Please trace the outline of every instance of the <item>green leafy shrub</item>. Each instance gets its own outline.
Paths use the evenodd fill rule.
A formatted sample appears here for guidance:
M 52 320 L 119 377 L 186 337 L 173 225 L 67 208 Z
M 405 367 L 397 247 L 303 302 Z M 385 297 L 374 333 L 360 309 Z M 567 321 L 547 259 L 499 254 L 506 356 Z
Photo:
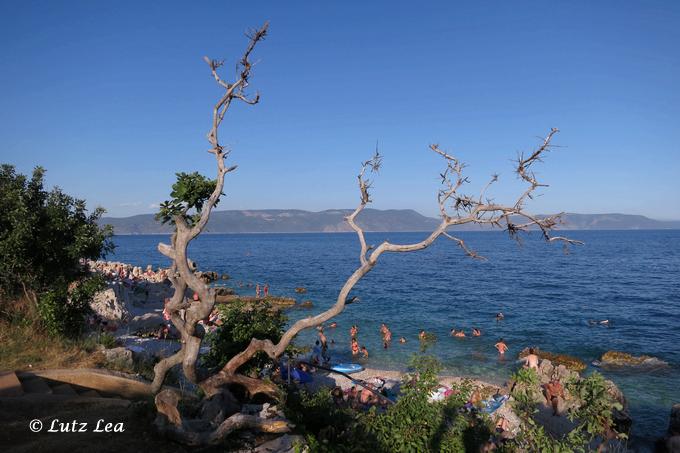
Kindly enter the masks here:
M 429 394 L 438 386 L 437 377 L 442 365 L 432 356 L 415 356 L 410 362 L 413 372 L 405 377 L 400 396 L 395 404 L 382 408 L 373 407 L 367 412 L 357 412 L 344 404 L 336 405 L 329 390 L 321 390 L 315 393 L 290 390 L 285 403 L 286 416 L 296 425 L 296 429 L 304 435 L 311 452 L 368 452 L 372 453 L 387 452 L 455 452 L 478 451 L 481 445 L 487 441 L 491 433 L 489 419 L 475 414 L 461 411 L 472 390 L 471 382 L 467 381 L 454 385 L 454 394 L 442 402 L 428 402 Z
M 261 340 L 268 339 L 274 342 L 278 342 L 282 336 L 287 319 L 285 315 L 277 310 L 272 310 L 271 304 L 247 304 L 241 301 L 236 301 L 217 307 L 223 324 L 214 332 L 207 337 L 207 342 L 210 346 L 210 352 L 205 356 L 204 363 L 209 367 L 222 367 L 235 355 L 244 350 L 248 345 L 253 337 Z M 260 352 L 241 368 L 246 374 L 261 369 L 272 360 L 265 353 Z
M 527 369 L 521 369 L 513 376 L 516 383 L 513 393 L 514 401 L 513 407 L 523 423 L 523 429 L 510 445 L 520 451 L 542 451 L 557 453 L 580 452 L 588 451 L 589 445 L 597 438 L 604 439 L 609 430 L 613 427 L 613 410 L 622 410 L 621 404 L 615 400 L 609 392 L 604 378 L 598 373 L 594 373 L 586 378 L 566 383 L 567 390 L 580 403 L 570 408 L 568 414 L 569 419 L 577 422 L 577 426 L 563 437 L 556 439 L 546 432 L 544 428 L 533 419 L 533 415 L 536 411 L 536 393 L 541 391 L 535 371 Z M 617 434 L 618 439 L 626 439 L 626 434 Z
M 377 445 L 367 433 L 358 413 L 347 407 L 337 405 L 333 400 L 330 390 L 325 388 L 313 393 L 303 390 L 288 389 L 285 405 L 285 414 L 296 426 L 297 430 L 304 434 L 311 451 L 318 452 L 375 452 Z
M 382 414 L 373 407 L 365 417 L 367 431 L 375 436 L 381 451 L 412 452 L 457 452 L 478 450 L 480 444 L 488 439 L 490 432 L 487 421 L 473 414 L 460 413 L 460 409 L 467 400 L 471 389 L 468 383 L 464 383 L 453 390 L 458 392 L 443 402 L 428 402 L 431 392 L 439 386 L 437 377 L 442 365 L 432 356 L 416 356 L 410 361 L 414 372 L 406 376 L 402 388 L 402 392 L 397 402 Z
M 14 166 L 3 164 L 0 168 L 0 204 L 3 214 L 0 218 L 0 274 L 0 297 L 12 298 L 23 292 L 41 292 L 63 282 L 70 282 L 84 275 L 84 270 L 78 261 L 82 258 L 96 259 L 113 250 L 111 226 L 100 227 L 97 222 L 105 211 L 98 207 L 88 216 L 85 201 L 69 196 L 56 187 L 48 192 L 43 188 L 45 169 L 36 167 L 30 180 L 25 176 L 16 173 Z M 55 292 L 48 299 L 47 304 L 63 297 L 63 289 L 54 288 Z
M 42 294 L 38 301 L 38 311 L 42 325 L 51 334 L 71 338 L 79 337 L 85 326 L 85 316 L 90 312 L 89 303 L 95 293 L 105 287 L 104 279 L 99 275 L 82 280 L 73 286 L 70 292 L 66 283 L 56 284 L 54 288 Z

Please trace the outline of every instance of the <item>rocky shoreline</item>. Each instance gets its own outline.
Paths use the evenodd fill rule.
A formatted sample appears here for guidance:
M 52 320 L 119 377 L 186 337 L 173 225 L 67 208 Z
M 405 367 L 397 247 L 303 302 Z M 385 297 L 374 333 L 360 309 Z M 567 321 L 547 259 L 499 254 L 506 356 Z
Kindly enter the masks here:
M 163 318 L 164 299 L 172 296 L 173 290 L 167 279 L 167 269 L 152 270 L 148 265 L 146 269 L 116 262 L 93 261 L 87 263 L 90 269 L 103 275 L 107 282 L 107 288 L 95 296 L 92 307 L 97 316 L 105 324 L 99 328 L 111 333 L 126 352 L 108 353 L 112 360 L 130 360 L 134 357 L 146 361 L 173 354 L 180 346 L 178 341 L 154 338 L 148 335 L 167 322 Z M 580 359 L 539 351 L 541 362 L 539 374 L 542 385 L 546 382 L 555 371 L 563 379 L 571 379 L 586 367 Z M 617 351 L 609 351 L 593 365 L 606 368 L 667 366 L 666 362 L 647 356 L 636 357 Z M 369 368 L 360 373 L 353 375 L 353 379 L 365 379 L 379 377 L 397 387 L 405 373 L 400 371 Z M 352 385 L 352 381 L 342 376 L 327 374 L 319 374 L 320 378 L 309 389 L 315 389 L 322 385 L 346 389 Z M 243 300 L 248 303 L 272 302 L 268 299 L 249 296 L 238 296 L 232 288 L 221 286 L 219 292 L 220 303 L 228 303 L 235 300 Z M 540 410 L 537 416 L 545 423 L 549 432 L 562 433 L 571 425 L 565 422 L 563 417 L 554 420 Z M 475 388 L 482 389 L 482 393 L 503 391 L 504 386 L 480 380 L 471 380 Z M 440 376 L 440 383 L 445 386 L 461 382 L 466 378 L 455 376 Z M 203 272 L 202 277 L 208 282 L 214 283 L 220 280 L 228 280 L 228 276 Z M 302 306 L 293 298 L 281 297 L 280 309 Z M 499 414 L 509 420 L 516 419 L 506 403 Z M 611 390 L 625 406 L 625 398 L 612 381 Z M 668 439 L 677 439 L 678 434 L 673 429 L 669 429 Z M 301 288 L 296 293 L 301 296 L 305 291 Z

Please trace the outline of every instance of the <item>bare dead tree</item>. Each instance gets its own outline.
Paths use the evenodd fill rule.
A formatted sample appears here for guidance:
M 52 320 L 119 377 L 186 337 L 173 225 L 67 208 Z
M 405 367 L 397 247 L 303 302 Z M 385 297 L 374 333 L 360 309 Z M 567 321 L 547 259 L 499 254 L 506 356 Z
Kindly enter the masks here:
M 223 190 L 225 175 L 237 167 L 226 167 L 225 161 L 229 154 L 219 143 L 218 130 L 232 101 L 237 100 L 253 105 L 259 101 L 259 95 L 249 99 L 245 93 L 252 65 L 249 59 L 255 45 L 265 37 L 268 28 L 266 23 L 262 28 L 251 33 L 249 45 L 239 63 L 239 74 L 235 82 L 227 83 L 217 74 L 222 62 L 205 58 L 214 79 L 226 91 L 214 106 L 212 126 L 208 134 L 209 152 L 215 156 L 217 167 L 217 179 L 209 197 L 190 221 L 186 219 L 189 204 L 181 208 L 168 208 L 176 227 L 170 245 L 161 243 L 157 246 L 161 253 L 173 260 L 169 277 L 175 292 L 167 307 L 173 323 L 181 335 L 182 347 L 177 353 L 160 361 L 155 367 L 154 392 L 159 391 L 169 369 L 180 364 L 187 379 L 199 385 L 209 399 L 223 393 L 226 386 L 239 385 L 251 396 L 261 393 L 276 399 L 280 390 L 271 382 L 239 374 L 239 369 L 258 352 L 264 352 L 274 361 L 281 356 L 299 332 L 322 324 L 341 313 L 349 302 L 348 296 L 357 283 L 375 267 L 383 253 L 412 252 L 425 249 L 442 236 L 454 241 L 468 257 L 483 259 L 462 240 L 449 232 L 450 228 L 465 224 L 486 224 L 505 229 L 512 237 L 536 227 L 547 241 L 574 245 L 580 242 L 560 236 L 552 236 L 552 231 L 559 221 L 559 215 L 540 218 L 526 212 L 524 206 L 527 199 L 531 199 L 538 188 L 547 186 L 538 181 L 532 169 L 551 148 L 551 140 L 558 131 L 552 128 L 539 147 L 527 156 L 519 155 L 515 172 L 528 186 L 512 205 L 497 204 L 486 198 L 486 191 L 499 178 L 495 174 L 477 197 L 460 192 L 468 180 L 463 174 L 464 165 L 456 158 L 445 152 L 435 143 L 429 148 L 442 157 L 446 165 L 444 172 L 440 174 L 442 186 L 437 195 L 441 222 L 423 241 L 409 244 L 397 244 L 385 241 L 375 247 L 368 245 L 363 230 L 356 222 L 356 218 L 372 200 L 370 196 L 371 182 L 366 173 L 377 173 L 382 163 L 382 157 L 377 151 L 371 159 L 362 163 L 357 179 L 360 197 L 359 205 L 345 220 L 357 234 L 360 244 L 359 265 L 344 283 L 333 306 L 322 313 L 296 321 L 283 335 L 278 343 L 253 337 L 246 349 L 235 355 L 216 373 L 200 381 L 197 374 L 196 364 L 202 336 L 197 327 L 198 322 L 209 315 L 215 304 L 215 291 L 197 277 L 187 253 L 188 244 L 203 230 Z M 269 421 L 237 413 L 226 419 L 215 430 L 200 433 L 187 427 L 176 408 L 177 398 L 165 390 L 156 396 L 157 409 L 169 422 L 164 431 L 178 440 L 194 445 L 216 443 L 234 430 L 246 427 L 271 432 L 283 432 L 289 429 L 288 424 L 280 420 Z M 199 295 L 199 302 L 190 302 L 187 297 L 188 288 Z
M 540 218 L 524 211 L 525 200 L 532 197 L 537 188 L 547 186 L 538 182 L 531 168 L 550 148 L 551 139 L 559 131 L 553 128 L 539 147 L 527 157 L 519 156 L 515 172 L 529 185 L 524 193 L 519 196 L 514 205 L 501 205 L 485 199 L 485 193 L 490 185 L 497 181 L 498 176 L 494 175 L 477 198 L 460 193 L 460 188 L 469 181 L 463 174 L 464 165 L 456 158 L 443 151 L 435 143 L 429 148 L 444 158 L 446 165 L 445 171 L 441 173 L 442 187 L 438 194 L 441 223 L 428 237 L 419 242 L 408 244 L 394 244 L 386 240 L 376 247 L 368 246 L 363 230 L 355 222 L 357 217 L 371 201 L 370 194 L 371 182 L 366 176 L 366 172 L 376 172 L 382 164 L 382 156 L 376 152 L 372 159 L 362 163 L 358 179 L 360 202 L 357 207 L 346 219 L 351 228 L 356 232 L 360 244 L 359 265 L 343 285 L 333 306 L 323 313 L 297 321 L 284 334 L 276 345 L 269 340 L 252 339 L 248 347 L 229 361 L 220 372 L 202 382 L 201 386 L 207 394 L 213 393 L 222 385 L 231 382 L 238 369 L 257 353 L 261 351 L 273 359 L 280 357 L 290 343 L 300 331 L 321 325 L 343 311 L 347 303 L 349 294 L 356 284 L 377 265 L 380 256 L 384 253 L 412 252 L 425 249 L 441 236 L 445 237 L 455 242 L 467 256 L 478 259 L 485 259 L 467 245 L 464 240 L 449 233 L 451 227 L 470 223 L 490 225 L 503 228 L 513 237 L 532 228 L 538 228 L 548 242 L 560 241 L 565 244 L 581 244 L 581 242 L 560 236 L 552 236 L 551 232 L 558 223 L 561 214 Z M 524 219 L 523 223 L 514 223 L 516 218 Z

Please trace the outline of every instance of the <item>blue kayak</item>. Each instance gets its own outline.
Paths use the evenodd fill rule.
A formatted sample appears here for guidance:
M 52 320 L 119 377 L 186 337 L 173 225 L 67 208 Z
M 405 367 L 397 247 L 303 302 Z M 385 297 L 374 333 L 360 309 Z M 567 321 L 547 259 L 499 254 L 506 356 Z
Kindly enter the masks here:
M 359 372 L 364 370 L 364 367 L 359 364 L 353 363 L 339 363 L 331 366 L 332 370 L 343 373 L 348 374 Z

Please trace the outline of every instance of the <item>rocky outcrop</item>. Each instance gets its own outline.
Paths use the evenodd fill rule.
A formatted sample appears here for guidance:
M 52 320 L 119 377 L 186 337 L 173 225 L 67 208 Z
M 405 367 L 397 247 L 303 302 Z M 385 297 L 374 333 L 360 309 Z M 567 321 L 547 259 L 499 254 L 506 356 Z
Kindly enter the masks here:
M 672 406 L 670 414 L 669 424 L 666 436 L 658 440 L 656 444 L 656 451 L 661 452 L 670 452 L 668 453 L 680 452 L 680 403 Z
M 108 288 L 95 294 L 90 304 L 90 307 L 94 312 L 98 316 L 102 319 L 115 322 L 127 322 L 130 318 L 130 314 L 124 297 L 120 297 L 123 295 L 121 291 L 115 288 Z
M 236 294 L 234 289 L 233 288 L 225 287 L 216 287 L 215 290 L 215 295 L 218 296 L 223 296 L 234 295 Z
M 558 366 L 562 365 L 567 369 L 578 373 L 586 369 L 586 364 L 582 360 L 575 357 L 564 354 L 558 354 L 540 350 L 538 348 L 534 348 L 537 356 L 541 359 L 550 361 L 551 365 Z M 519 353 L 520 358 L 526 357 L 529 353 L 529 348 L 526 348 Z
M 600 366 L 613 367 L 664 367 L 668 365 L 667 363 L 655 357 L 644 355 L 638 356 L 634 356 L 628 353 L 617 351 L 608 351 L 602 355 L 598 364 Z
M 133 370 L 134 368 L 133 352 L 123 347 L 116 347 L 118 348 L 104 349 L 102 352 L 105 358 L 107 366 L 116 369 L 122 369 Z
M 539 364 L 538 375 L 540 384 L 548 383 L 554 376 L 562 382 L 567 382 L 579 379 L 580 377 L 579 373 L 571 370 L 561 363 L 557 365 L 547 359 L 542 359 Z

